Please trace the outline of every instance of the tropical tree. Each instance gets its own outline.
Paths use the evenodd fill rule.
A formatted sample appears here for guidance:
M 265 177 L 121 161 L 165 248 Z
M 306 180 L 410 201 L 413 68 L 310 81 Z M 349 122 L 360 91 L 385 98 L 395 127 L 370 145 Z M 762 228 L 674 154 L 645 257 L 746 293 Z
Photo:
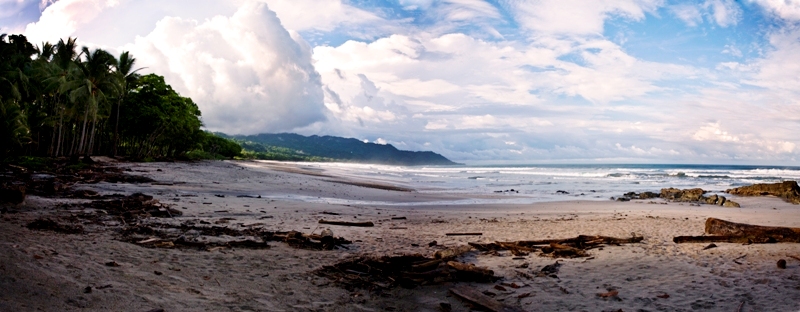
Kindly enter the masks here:
M 120 107 L 129 91 L 131 86 L 138 80 L 139 76 L 137 72 L 144 68 L 133 69 L 136 59 L 131 56 L 128 51 L 125 51 L 120 54 L 116 67 L 116 73 L 118 76 L 118 82 L 121 84 L 119 88 L 121 92 L 117 98 L 117 102 L 113 143 L 113 156 L 117 156 L 117 149 L 119 142 L 118 136 L 119 126 L 119 117 Z
M 67 105 L 68 101 L 65 97 L 69 86 L 68 82 L 74 79 L 77 68 L 76 61 L 78 58 L 76 38 L 68 38 L 65 42 L 62 38 L 55 46 L 55 52 L 47 66 L 47 72 L 44 76 L 43 80 L 46 86 L 49 89 L 54 91 L 54 114 L 58 119 L 57 125 L 58 131 L 56 139 L 56 148 L 52 155 L 57 156 L 62 155 L 62 146 L 65 150 L 65 118 L 69 121 L 71 111 Z
M 78 48 L 76 38 L 61 39 L 55 44 L 44 42 L 36 48 L 22 35 L 0 35 L 0 161 L 5 161 L 9 155 L 52 156 L 87 156 L 97 153 L 114 155 L 121 154 L 139 158 L 176 157 L 185 156 L 188 151 L 205 149 L 230 155 L 239 154 L 238 145 L 215 140 L 215 136 L 201 132 L 200 110 L 192 100 L 181 96 L 166 83 L 163 77 L 153 74 L 142 76 L 138 74 L 141 68 L 135 68 L 136 60 L 129 52 L 121 53 L 118 59 L 103 49 Z
M 3 33 L 0 37 L 0 119 L 0 156 L 5 157 L 16 149 L 20 149 L 29 139 L 29 131 L 24 112 L 20 104 L 27 92 L 29 81 L 23 71 L 27 61 L 36 51 L 23 35 L 7 36 Z
M 90 51 L 87 47 L 83 47 L 82 54 L 85 60 L 77 64 L 76 79 L 68 82 L 69 98 L 73 103 L 82 104 L 84 113 L 82 121 L 81 132 L 76 154 L 82 154 L 88 157 L 91 153 L 98 121 L 98 117 L 110 97 L 120 94 L 118 76 L 110 70 L 116 66 L 116 59 L 109 53 L 101 49 Z

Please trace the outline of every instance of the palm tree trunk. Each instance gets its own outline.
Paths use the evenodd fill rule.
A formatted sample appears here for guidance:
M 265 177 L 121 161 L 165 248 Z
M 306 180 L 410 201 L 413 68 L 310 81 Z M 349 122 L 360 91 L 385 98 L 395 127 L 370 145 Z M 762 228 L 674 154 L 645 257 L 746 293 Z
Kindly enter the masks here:
M 86 155 L 89 156 L 92 154 L 94 145 L 94 139 L 96 128 L 97 121 L 95 117 L 95 119 L 92 123 L 92 128 L 90 134 L 89 144 L 87 147 L 87 151 Z
M 70 133 L 69 133 L 72 137 L 72 142 L 70 147 L 70 151 L 68 156 L 72 156 L 76 153 L 78 136 L 77 133 L 77 124 L 71 124 L 70 129 Z
M 113 151 L 112 156 L 116 157 L 117 156 L 118 136 L 118 131 L 119 119 L 120 111 L 122 100 L 122 96 L 120 96 L 119 101 L 118 99 L 116 114 L 114 133 L 113 144 Z
M 84 147 L 86 136 L 86 131 L 88 119 L 89 109 L 88 104 L 84 116 L 80 139 L 77 153 L 81 155 L 84 151 Z
M 57 142 L 58 141 L 55 155 L 56 157 L 60 156 L 61 146 L 62 146 L 63 132 L 63 112 L 60 108 L 59 117 L 58 138 Z

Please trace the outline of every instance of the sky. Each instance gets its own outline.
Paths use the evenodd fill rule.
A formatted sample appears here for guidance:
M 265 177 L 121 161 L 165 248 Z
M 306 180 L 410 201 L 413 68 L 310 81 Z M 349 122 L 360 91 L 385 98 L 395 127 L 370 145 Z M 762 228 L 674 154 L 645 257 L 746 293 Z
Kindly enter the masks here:
M 112 52 L 131 51 L 144 72 L 161 74 L 181 95 L 191 97 L 200 107 L 206 129 L 233 134 L 288 132 L 349 137 L 408 150 L 432 150 L 456 161 L 470 163 L 660 163 L 800 165 L 800 0 L 709 0 L 695 1 L 633 0 L 235 0 L 0 0 L 0 33 L 23 33 L 33 44 L 77 36 L 79 44 Z

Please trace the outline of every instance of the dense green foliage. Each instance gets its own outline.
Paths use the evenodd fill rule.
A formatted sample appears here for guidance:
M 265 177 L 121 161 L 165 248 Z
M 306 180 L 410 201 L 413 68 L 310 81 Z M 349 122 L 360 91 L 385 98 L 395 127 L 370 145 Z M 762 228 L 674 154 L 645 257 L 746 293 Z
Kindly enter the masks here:
M 402 151 L 389 144 L 384 145 L 372 143 L 366 143 L 356 139 L 330 136 L 312 136 L 308 137 L 296 134 L 286 133 L 278 134 L 261 134 L 249 136 L 233 136 L 249 154 L 259 159 L 310 161 L 336 161 L 359 162 L 396 165 L 457 165 L 441 155 L 428 151 L 424 152 Z
M 265 160 L 294 161 L 322 162 L 331 161 L 335 161 L 338 159 L 316 156 L 312 156 L 305 154 L 301 151 L 283 147 L 267 145 L 251 141 L 239 140 L 235 140 L 240 144 L 244 151 L 242 156 L 246 158 Z
M 214 155 L 218 155 L 227 158 L 233 158 L 241 155 L 242 151 L 242 147 L 235 141 L 215 135 L 211 133 L 203 132 L 201 136 L 201 146 L 200 150 Z
M 184 157 L 191 151 L 214 158 L 238 156 L 241 148 L 235 143 L 206 133 L 201 130 L 200 111 L 192 100 L 181 96 L 165 83 L 164 78 L 153 74 L 142 76 L 135 67 L 136 59 L 124 51 L 118 58 L 101 49 L 91 50 L 85 47 L 79 50 L 75 39 L 60 40 L 57 44 L 44 43 L 35 47 L 22 35 L 0 35 L 0 160 L 23 156 L 58 156 L 123 155 L 138 159 L 148 159 L 164 157 Z

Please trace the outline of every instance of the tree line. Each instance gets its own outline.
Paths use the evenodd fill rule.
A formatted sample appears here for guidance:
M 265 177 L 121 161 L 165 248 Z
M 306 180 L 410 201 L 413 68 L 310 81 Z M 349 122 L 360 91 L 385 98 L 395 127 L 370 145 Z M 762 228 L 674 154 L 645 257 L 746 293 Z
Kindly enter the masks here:
M 16 156 L 84 157 L 94 155 L 125 156 L 137 159 L 187 157 L 207 158 L 217 156 L 234 157 L 242 151 L 240 145 L 202 130 L 201 111 L 190 98 L 181 96 L 157 74 L 142 75 L 134 57 L 128 51 L 115 56 L 102 49 L 79 48 L 75 38 L 61 39 L 55 45 L 45 41 L 39 45 L 31 44 L 24 35 L 4 35 L 0 36 L 0 160 Z

